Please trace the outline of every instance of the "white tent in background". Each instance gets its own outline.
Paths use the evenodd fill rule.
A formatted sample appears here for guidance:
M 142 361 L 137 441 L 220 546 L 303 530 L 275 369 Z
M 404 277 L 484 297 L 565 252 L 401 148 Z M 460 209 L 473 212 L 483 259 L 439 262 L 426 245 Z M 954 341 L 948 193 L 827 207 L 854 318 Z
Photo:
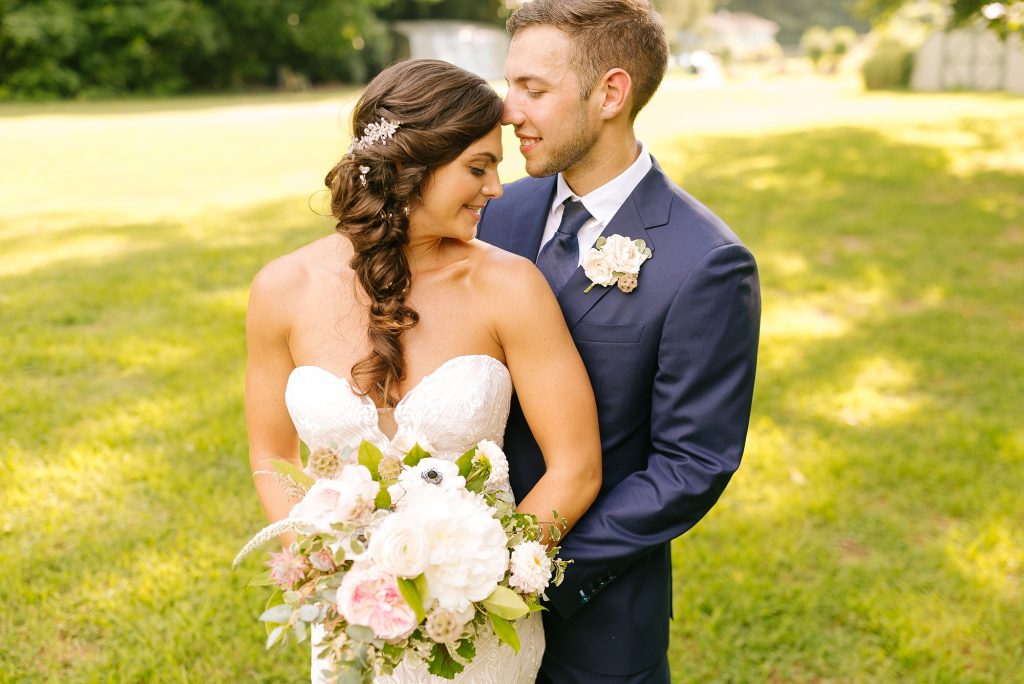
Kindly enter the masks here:
M 393 22 L 392 27 L 409 40 L 409 57 L 440 59 L 453 63 L 488 80 L 503 80 L 504 62 L 510 40 L 505 32 L 492 26 L 468 22 L 435 20 Z
M 911 88 L 918 91 L 971 90 L 989 91 L 1004 90 L 1016 93 L 1024 93 L 1024 43 L 1019 35 L 1010 36 L 1004 43 L 992 31 L 979 27 L 944 32 L 937 32 L 928 38 L 917 54 L 911 79 Z

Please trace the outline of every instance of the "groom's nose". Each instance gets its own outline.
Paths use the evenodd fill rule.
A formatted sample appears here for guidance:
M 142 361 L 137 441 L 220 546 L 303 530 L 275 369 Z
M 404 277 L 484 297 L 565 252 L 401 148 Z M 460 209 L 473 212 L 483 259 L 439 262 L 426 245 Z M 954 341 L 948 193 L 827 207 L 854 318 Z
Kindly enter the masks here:
M 519 126 L 525 121 L 525 117 L 520 109 L 516 104 L 516 99 L 511 88 L 504 99 L 503 109 L 500 123 L 503 125 L 510 125 Z

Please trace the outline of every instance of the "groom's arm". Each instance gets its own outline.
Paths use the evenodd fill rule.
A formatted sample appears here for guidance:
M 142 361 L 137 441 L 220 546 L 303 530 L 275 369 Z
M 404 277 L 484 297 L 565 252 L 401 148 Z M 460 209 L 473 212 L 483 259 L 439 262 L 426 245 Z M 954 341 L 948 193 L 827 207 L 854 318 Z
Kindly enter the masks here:
M 549 588 L 548 595 L 560 614 L 567 618 L 648 551 L 686 532 L 711 509 L 740 463 L 750 415 L 760 320 L 760 292 L 755 260 L 743 245 L 731 244 L 711 250 L 683 281 L 669 308 L 659 345 L 657 369 L 652 391 L 651 448 L 646 469 L 632 473 L 600 497 L 562 543 L 562 556 L 574 559 L 561 586 Z

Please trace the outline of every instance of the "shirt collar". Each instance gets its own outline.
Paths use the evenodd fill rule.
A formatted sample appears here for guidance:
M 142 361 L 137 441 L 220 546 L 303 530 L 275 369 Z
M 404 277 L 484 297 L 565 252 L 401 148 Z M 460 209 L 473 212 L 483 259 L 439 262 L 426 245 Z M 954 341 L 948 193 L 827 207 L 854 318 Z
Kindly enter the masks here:
M 626 199 L 652 168 L 653 163 L 644 143 L 640 141 L 640 152 L 636 160 L 623 172 L 603 185 L 582 197 L 574 194 L 565 181 L 562 172 L 557 175 L 555 195 L 552 205 L 552 212 L 560 208 L 563 202 L 569 197 L 581 200 L 589 213 L 604 226 L 608 225 Z

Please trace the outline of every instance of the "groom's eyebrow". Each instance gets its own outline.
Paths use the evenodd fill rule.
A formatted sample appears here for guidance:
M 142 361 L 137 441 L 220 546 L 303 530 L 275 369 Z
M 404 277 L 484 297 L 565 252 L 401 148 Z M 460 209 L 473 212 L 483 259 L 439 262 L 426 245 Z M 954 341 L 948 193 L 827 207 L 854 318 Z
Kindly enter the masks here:
M 519 85 L 524 85 L 530 82 L 545 86 L 550 85 L 550 82 L 539 76 L 526 74 L 528 75 L 524 75 L 518 76 L 512 79 L 512 82 Z

